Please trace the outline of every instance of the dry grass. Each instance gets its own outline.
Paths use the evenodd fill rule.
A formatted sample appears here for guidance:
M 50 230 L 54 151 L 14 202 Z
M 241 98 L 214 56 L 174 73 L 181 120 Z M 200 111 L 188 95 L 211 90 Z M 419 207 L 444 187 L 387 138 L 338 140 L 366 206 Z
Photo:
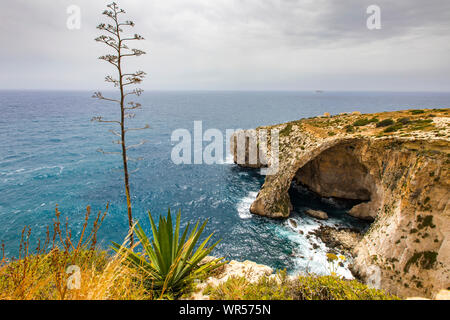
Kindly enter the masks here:
M 7 300 L 74 300 L 135 299 L 152 299 L 152 292 L 145 289 L 145 280 L 142 275 L 124 263 L 123 255 L 110 256 L 107 252 L 96 250 L 96 235 L 107 211 L 98 213 L 93 222 L 89 232 L 87 231 L 89 218 L 91 214 L 90 208 L 87 207 L 85 219 L 80 237 L 77 241 L 73 241 L 67 220 L 63 227 L 59 219 L 60 213 L 57 207 L 55 211 L 56 218 L 53 224 L 53 231 L 51 235 L 48 226 L 45 242 L 39 241 L 36 249 L 31 253 L 29 240 L 31 233 L 31 228 L 23 228 L 18 258 L 9 260 L 4 255 L 5 249 L 3 244 L 0 262 L 0 299 Z

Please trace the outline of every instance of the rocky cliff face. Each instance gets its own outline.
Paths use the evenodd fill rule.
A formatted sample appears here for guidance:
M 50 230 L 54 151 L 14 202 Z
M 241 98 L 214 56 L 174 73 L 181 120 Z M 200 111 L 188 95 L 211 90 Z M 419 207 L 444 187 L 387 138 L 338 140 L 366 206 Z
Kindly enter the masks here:
M 450 288 L 450 205 L 449 199 L 450 127 L 449 108 L 439 110 L 405 111 L 365 115 L 357 114 L 305 119 L 264 129 L 279 129 L 279 169 L 276 174 L 267 176 L 263 186 L 250 209 L 252 213 L 273 218 L 287 218 L 292 210 L 288 190 L 293 180 L 304 185 L 321 196 L 360 200 L 349 212 L 352 216 L 374 221 L 369 230 L 355 248 L 354 272 L 363 279 L 401 296 L 424 295 L 430 297 L 441 289 Z M 275 162 L 270 152 L 271 148 L 270 142 L 263 151 L 270 165 Z M 233 136 L 232 151 L 237 159 L 238 140 Z M 248 165 L 246 155 L 240 165 Z M 253 162 L 252 167 L 262 166 Z M 248 154 L 250 148 L 244 148 Z

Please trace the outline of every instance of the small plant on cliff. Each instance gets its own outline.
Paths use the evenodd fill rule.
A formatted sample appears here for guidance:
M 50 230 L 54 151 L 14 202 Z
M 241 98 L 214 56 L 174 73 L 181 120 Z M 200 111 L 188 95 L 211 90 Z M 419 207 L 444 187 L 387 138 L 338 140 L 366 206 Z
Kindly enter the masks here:
M 158 228 L 155 223 L 149 211 L 148 215 L 151 225 L 153 240 L 151 241 L 145 233 L 141 226 L 137 223 L 134 231 L 142 246 L 143 251 L 139 253 L 113 242 L 113 249 L 120 254 L 124 255 L 129 264 L 142 272 L 147 277 L 150 287 L 160 292 L 161 298 L 167 294 L 176 296 L 181 293 L 184 288 L 198 278 L 203 276 L 224 264 L 223 258 L 213 259 L 204 263 L 204 258 L 208 256 L 214 248 L 220 242 L 218 241 L 210 246 L 206 247 L 213 234 L 210 235 L 195 249 L 207 223 L 206 220 L 199 228 L 199 221 L 188 235 L 189 229 L 189 223 L 180 237 L 180 212 L 177 214 L 174 231 L 171 217 L 170 208 L 167 217 L 160 216 Z
M 126 90 L 130 86 L 140 84 L 143 80 L 146 74 L 144 71 L 128 72 L 124 71 L 123 62 L 125 58 L 144 55 L 145 51 L 128 47 L 129 42 L 143 40 L 144 38 L 137 34 L 130 36 L 124 36 L 122 27 L 134 27 L 134 23 L 128 20 L 124 21 L 120 21 L 120 17 L 126 12 L 114 2 L 109 4 L 103 14 L 110 19 L 112 24 L 100 23 L 97 28 L 107 33 L 96 38 L 95 40 L 108 46 L 113 52 L 113 54 L 108 54 L 98 57 L 103 60 L 113 65 L 117 72 L 116 77 L 109 75 L 105 77 L 105 81 L 111 83 L 119 89 L 119 99 L 105 97 L 101 92 L 95 92 L 93 96 L 95 98 L 119 104 L 120 110 L 120 119 L 116 120 L 107 120 L 100 116 L 93 117 L 92 121 L 116 125 L 119 125 L 119 131 L 108 130 L 120 139 L 112 142 L 120 145 L 121 152 L 105 152 L 101 149 L 98 150 L 105 154 L 122 154 L 125 192 L 127 203 L 127 209 L 129 228 L 131 231 L 133 225 L 128 165 L 128 161 L 130 158 L 127 154 L 128 150 L 136 147 L 146 142 L 145 139 L 138 144 L 126 146 L 126 133 L 132 131 L 146 129 L 150 127 L 147 125 L 141 128 L 129 128 L 125 126 L 126 119 L 131 119 L 135 117 L 133 111 L 141 108 L 141 104 L 133 101 L 126 101 L 130 95 L 140 96 L 144 90 L 138 88 Z M 130 232 L 130 245 L 133 246 L 133 233 Z
M 336 276 L 337 274 L 337 272 L 338 266 L 342 266 L 343 262 L 346 260 L 345 256 L 341 255 L 337 256 L 336 254 L 332 253 L 327 253 L 326 256 L 327 256 L 327 260 L 329 264 L 329 269 L 332 276 Z

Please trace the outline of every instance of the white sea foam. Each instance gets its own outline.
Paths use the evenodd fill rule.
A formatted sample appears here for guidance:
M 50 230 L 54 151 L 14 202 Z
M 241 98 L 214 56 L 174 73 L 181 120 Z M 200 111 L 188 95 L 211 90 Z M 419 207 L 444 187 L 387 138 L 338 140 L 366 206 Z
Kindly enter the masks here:
M 21 168 L 13 171 L 5 172 L 0 172 L 1 175 L 5 175 L 8 176 L 18 174 L 27 174 L 40 171 L 45 170 L 59 169 L 59 173 L 56 174 L 59 175 L 63 172 L 64 168 L 65 167 L 61 165 L 57 165 L 55 166 L 45 166 L 34 168 L 29 169 Z
M 277 233 L 280 237 L 285 238 L 296 244 L 296 248 L 294 252 L 294 270 L 293 274 L 310 273 L 321 275 L 329 275 L 331 272 L 331 266 L 327 259 L 326 255 L 329 250 L 322 241 L 314 236 L 306 237 L 309 233 L 319 228 L 321 223 L 318 222 L 313 219 L 302 219 L 290 218 L 277 228 Z M 339 266 L 336 266 L 336 273 L 341 276 L 347 279 L 352 279 L 354 278 L 348 267 L 351 261 L 348 259 L 343 262 L 343 267 Z
M 234 159 L 233 155 L 232 155 L 229 153 L 227 153 L 224 160 L 219 160 L 219 164 L 229 165 L 234 163 Z
M 245 197 L 238 203 L 237 208 L 238 213 L 240 218 L 242 219 L 246 219 L 251 218 L 252 214 L 250 212 L 250 208 L 251 204 L 255 201 L 257 196 L 257 192 L 249 192 L 248 196 Z

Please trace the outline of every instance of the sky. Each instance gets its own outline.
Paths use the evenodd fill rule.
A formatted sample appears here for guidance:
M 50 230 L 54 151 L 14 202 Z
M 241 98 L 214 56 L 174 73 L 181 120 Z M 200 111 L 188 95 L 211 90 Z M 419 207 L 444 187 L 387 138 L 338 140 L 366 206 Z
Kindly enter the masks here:
M 445 0 L 233 0 L 122 0 L 117 2 L 126 12 L 124 18 L 135 22 L 136 26 L 130 29 L 130 34 L 139 33 L 146 39 L 135 43 L 136 47 L 146 51 L 146 55 L 128 59 L 125 65 L 126 71 L 144 70 L 149 75 L 141 86 L 146 90 L 291 90 L 382 91 L 450 91 L 450 1 Z M 103 81 L 105 75 L 115 73 L 111 66 L 96 57 L 110 52 L 105 46 L 92 40 L 102 33 L 95 26 L 108 20 L 101 13 L 110 1 L 96 0 L 0 0 L 0 38 L 2 42 L 0 50 L 0 89 L 106 90 L 110 85 Z M 380 8 L 381 29 L 368 30 L 366 22 L 370 15 L 366 11 L 367 7 L 374 4 Z M 73 4 L 80 8 L 80 29 L 67 28 L 67 8 Z

